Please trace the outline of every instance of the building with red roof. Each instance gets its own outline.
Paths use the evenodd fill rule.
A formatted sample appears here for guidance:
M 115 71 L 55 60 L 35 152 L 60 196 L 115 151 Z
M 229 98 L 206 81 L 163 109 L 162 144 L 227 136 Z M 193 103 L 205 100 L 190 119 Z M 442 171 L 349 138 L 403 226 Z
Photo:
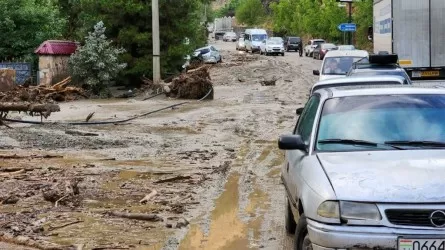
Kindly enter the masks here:
M 60 81 L 65 78 L 69 75 L 68 68 L 68 60 L 71 55 L 75 52 L 79 44 L 78 42 L 57 40 L 47 40 L 40 45 L 34 52 L 39 56 L 39 84 L 51 85 Z

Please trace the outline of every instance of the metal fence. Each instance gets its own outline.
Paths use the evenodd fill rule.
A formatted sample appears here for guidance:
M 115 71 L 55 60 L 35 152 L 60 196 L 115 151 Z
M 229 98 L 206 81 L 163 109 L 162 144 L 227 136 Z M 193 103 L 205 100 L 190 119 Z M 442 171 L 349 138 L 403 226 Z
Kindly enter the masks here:
M 16 71 L 16 84 L 22 85 L 23 84 L 30 78 L 32 77 L 32 65 L 31 63 L 23 62 L 0 62 L 0 68 L 7 68 L 12 69 Z

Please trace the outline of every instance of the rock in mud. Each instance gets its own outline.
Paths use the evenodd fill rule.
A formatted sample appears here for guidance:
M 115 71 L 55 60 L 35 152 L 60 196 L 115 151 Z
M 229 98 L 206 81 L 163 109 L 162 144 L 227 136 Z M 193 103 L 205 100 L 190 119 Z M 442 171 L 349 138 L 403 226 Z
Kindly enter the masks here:
M 184 227 L 185 227 L 190 223 L 184 218 L 180 218 L 176 224 L 176 228 L 179 228 L 177 229 Z
M 4 199 L 3 198 L 2 204 L 16 204 L 19 200 L 19 199 L 16 195 L 12 195 L 10 196 L 9 196 Z

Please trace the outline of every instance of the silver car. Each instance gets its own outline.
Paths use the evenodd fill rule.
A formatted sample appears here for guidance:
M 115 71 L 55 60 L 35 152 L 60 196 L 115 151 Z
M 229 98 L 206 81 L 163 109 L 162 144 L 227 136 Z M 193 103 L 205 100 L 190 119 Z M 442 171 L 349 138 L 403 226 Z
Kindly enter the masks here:
M 280 149 L 285 150 L 286 159 L 282 171 L 282 178 L 287 194 L 286 215 L 286 231 L 295 234 L 295 249 L 301 250 L 312 249 L 322 250 L 351 249 L 439 250 L 445 247 L 445 89 L 437 88 L 415 87 L 411 85 L 403 87 L 347 87 L 325 88 L 314 92 L 303 109 L 298 109 L 296 114 L 301 114 L 292 135 L 282 135 L 278 142 Z
M 411 84 L 405 78 L 401 76 L 390 75 L 388 76 L 375 76 L 369 77 L 353 76 L 349 77 L 347 81 L 343 78 L 336 78 L 325 80 L 320 81 L 315 83 L 310 90 L 310 94 L 318 90 L 323 88 L 327 88 L 347 86 L 370 86 L 385 85 L 383 86 L 392 85 L 406 85 Z
M 204 63 L 217 63 L 222 62 L 222 57 L 218 49 L 217 49 L 213 46 L 205 46 L 207 47 L 200 48 L 196 50 L 194 55 L 195 57 L 199 57 L 201 56 Z
M 244 40 L 244 38 L 242 37 L 238 39 L 236 46 L 236 50 L 244 51 L 246 48 Z

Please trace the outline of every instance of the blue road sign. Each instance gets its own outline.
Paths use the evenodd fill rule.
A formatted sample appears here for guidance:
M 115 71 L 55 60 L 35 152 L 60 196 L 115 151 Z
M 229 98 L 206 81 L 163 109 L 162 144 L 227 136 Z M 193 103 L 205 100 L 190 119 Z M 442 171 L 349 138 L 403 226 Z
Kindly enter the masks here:
M 338 28 L 339 30 L 344 32 L 347 31 L 356 31 L 356 24 L 354 23 L 343 23 L 338 26 Z

